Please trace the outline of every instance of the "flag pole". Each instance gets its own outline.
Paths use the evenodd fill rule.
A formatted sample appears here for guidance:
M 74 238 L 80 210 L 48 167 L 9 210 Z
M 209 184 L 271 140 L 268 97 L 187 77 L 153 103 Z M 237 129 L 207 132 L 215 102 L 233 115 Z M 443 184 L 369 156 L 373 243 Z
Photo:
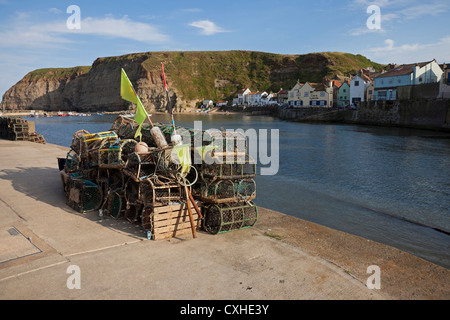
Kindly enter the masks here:
M 165 75 L 164 71 L 164 67 L 163 63 L 161 63 L 162 69 L 162 73 L 163 83 L 165 88 L 166 96 L 168 102 L 168 106 L 169 112 L 171 115 L 172 124 L 173 128 L 173 134 L 176 135 L 176 129 L 174 120 L 173 111 L 171 104 L 168 89 L 169 91 L 169 88 L 167 84 Z

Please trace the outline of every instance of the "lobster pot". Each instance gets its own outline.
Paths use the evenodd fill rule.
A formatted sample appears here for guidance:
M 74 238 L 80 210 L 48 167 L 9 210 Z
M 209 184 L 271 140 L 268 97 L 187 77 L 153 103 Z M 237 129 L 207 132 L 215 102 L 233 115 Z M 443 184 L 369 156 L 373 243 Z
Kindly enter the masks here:
M 156 170 L 156 166 L 158 159 L 155 154 L 150 152 L 150 153 L 139 154 L 137 153 L 133 153 L 128 156 L 128 160 L 125 168 L 125 172 L 136 179 L 143 179 L 149 176 L 154 174 Z
M 143 205 L 141 204 L 128 204 L 125 211 L 124 215 L 127 220 L 132 223 L 134 223 L 139 222 L 139 221 L 141 218 L 141 214 Z
M 78 153 L 72 149 L 67 153 L 65 162 L 64 163 L 64 171 L 68 173 L 73 173 L 78 171 L 80 167 L 80 159 Z
M 159 183 L 150 178 L 145 179 L 138 181 L 130 178 L 127 182 L 125 188 L 125 194 L 127 202 L 132 204 L 141 203 L 141 204 L 162 205 L 184 201 L 185 197 L 184 191 L 182 186 L 176 183 Z
M 75 132 L 72 139 L 71 148 L 75 153 L 80 154 L 81 150 L 80 151 L 81 143 L 82 136 L 89 135 L 89 132 L 85 130 L 79 130 Z
M 103 190 L 106 192 L 120 190 L 124 187 L 125 181 L 124 176 L 121 170 L 117 169 L 109 169 L 99 168 L 98 171 L 97 182 L 101 185 L 103 186 Z
M 134 139 L 116 140 L 108 139 L 104 139 L 101 144 L 98 151 L 98 163 L 99 167 L 104 168 L 122 168 L 125 166 L 127 159 L 130 154 L 134 153 L 135 147 L 137 143 Z
M 199 196 L 202 201 L 212 203 L 220 203 L 229 202 L 248 201 L 254 199 L 256 196 L 256 182 L 252 179 L 246 179 L 238 180 L 222 179 L 224 180 L 202 181 L 201 187 L 201 193 Z
M 80 157 L 83 161 L 87 161 L 91 165 L 98 165 L 98 151 L 101 145 L 104 140 L 117 140 L 117 133 L 110 131 L 105 132 L 90 134 L 81 135 L 79 142 L 79 153 Z
M 123 195 L 118 192 L 111 192 L 107 194 L 107 198 L 103 209 L 107 215 L 108 215 L 115 219 L 118 219 L 122 217 L 126 211 L 126 202 Z
M 61 170 L 60 173 L 60 175 L 63 187 L 63 190 L 66 196 L 68 195 L 69 191 L 69 174 L 64 171 L 65 170 Z
M 187 204 L 186 202 L 162 206 L 145 205 L 142 210 L 141 217 L 141 223 L 144 230 L 147 234 L 147 239 L 157 240 L 170 238 L 178 236 L 192 233 L 192 231 Z M 190 202 L 195 228 L 200 229 L 201 227 L 201 220 L 193 205 Z M 201 211 L 201 203 L 196 202 Z
M 179 165 L 173 162 L 171 153 L 173 149 L 169 148 L 167 149 L 154 149 L 147 153 L 134 153 L 129 156 L 124 172 L 135 179 L 141 180 L 156 175 L 165 180 L 175 180 Z
M 258 216 L 258 211 L 256 205 L 251 202 L 236 202 L 234 203 L 226 203 L 209 205 L 205 211 L 204 225 L 203 226 L 208 233 L 215 234 L 227 232 L 251 227 L 256 224 Z
M 209 164 L 203 161 L 202 165 L 201 170 L 204 177 L 210 178 L 229 179 L 237 179 L 252 178 L 256 176 L 256 162 L 247 154 L 241 158 L 236 156 L 231 159 L 221 158 L 210 158 L 216 162 Z
M 79 178 L 75 176 L 69 176 L 68 181 L 69 185 L 67 186 L 69 191 L 66 195 L 66 203 L 72 208 L 77 211 L 82 213 L 90 211 L 98 210 L 102 204 L 102 200 L 103 201 L 101 188 L 96 184 L 90 181 Z
M 218 146 L 220 151 L 227 152 L 245 152 L 247 149 L 247 141 L 245 136 L 243 133 L 231 131 L 205 130 L 203 140 L 209 142 L 210 144 Z
M 113 123 L 111 128 L 110 131 L 113 131 L 120 136 L 118 133 L 119 133 L 120 128 L 122 128 L 126 126 L 128 124 L 134 124 L 135 122 L 133 118 L 127 117 L 121 115 L 116 118 L 116 119 Z
M 117 132 L 118 137 L 122 139 L 133 139 L 135 136 L 136 131 L 138 127 L 138 125 L 133 121 L 131 122 L 127 122 L 121 125 L 115 132 Z
M 83 179 L 91 181 L 96 181 L 98 176 L 98 167 L 94 166 L 85 166 L 81 168 L 80 169 L 78 172 L 82 177 Z

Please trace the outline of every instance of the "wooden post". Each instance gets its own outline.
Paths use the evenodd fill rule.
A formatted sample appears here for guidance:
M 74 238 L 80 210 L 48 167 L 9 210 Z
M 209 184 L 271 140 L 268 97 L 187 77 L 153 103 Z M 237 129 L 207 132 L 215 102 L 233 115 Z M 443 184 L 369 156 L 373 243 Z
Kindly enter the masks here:
M 197 205 L 189 189 L 189 188 L 186 187 L 186 188 L 189 198 L 193 205 L 196 211 L 199 216 L 200 219 L 204 218 L 203 217 L 201 213 L 201 211 Z
M 197 238 L 196 232 L 196 228 L 195 223 L 194 221 L 192 212 L 190 203 L 190 199 L 188 193 L 189 192 L 187 186 L 185 186 L 186 196 L 186 203 L 189 215 L 190 221 L 193 237 L 193 238 Z

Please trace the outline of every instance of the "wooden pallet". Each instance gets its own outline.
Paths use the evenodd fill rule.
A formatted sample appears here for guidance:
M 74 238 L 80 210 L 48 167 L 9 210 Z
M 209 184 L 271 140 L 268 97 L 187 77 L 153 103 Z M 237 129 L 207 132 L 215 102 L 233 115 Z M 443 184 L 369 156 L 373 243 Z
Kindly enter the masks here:
M 159 207 L 145 206 L 143 213 L 143 227 L 148 233 L 149 239 L 156 240 L 166 239 L 182 235 L 191 234 L 192 232 L 190 220 L 187 205 L 186 203 L 178 203 Z M 196 230 L 201 229 L 201 220 L 195 210 L 194 206 L 190 203 Z M 201 206 L 197 201 L 197 206 Z

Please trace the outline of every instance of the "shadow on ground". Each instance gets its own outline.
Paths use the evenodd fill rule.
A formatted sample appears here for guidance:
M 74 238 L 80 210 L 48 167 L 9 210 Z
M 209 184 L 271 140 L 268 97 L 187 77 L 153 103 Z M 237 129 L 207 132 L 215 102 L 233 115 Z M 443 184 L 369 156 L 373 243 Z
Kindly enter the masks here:
M 146 234 L 138 221 L 132 223 L 123 218 L 115 219 L 109 216 L 100 216 L 98 210 L 82 213 L 78 212 L 67 205 L 61 177 L 58 168 L 44 167 L 31 167 L 31 168 L 17 167 L 19 168 L 3 170 L 0 174 L 0 180 L 6 180 L 10 181 L 13 188 L 26 196 L 74 215 L 79 215 L 110 229 L 125 233 L 141 238 L 145 238 Z

